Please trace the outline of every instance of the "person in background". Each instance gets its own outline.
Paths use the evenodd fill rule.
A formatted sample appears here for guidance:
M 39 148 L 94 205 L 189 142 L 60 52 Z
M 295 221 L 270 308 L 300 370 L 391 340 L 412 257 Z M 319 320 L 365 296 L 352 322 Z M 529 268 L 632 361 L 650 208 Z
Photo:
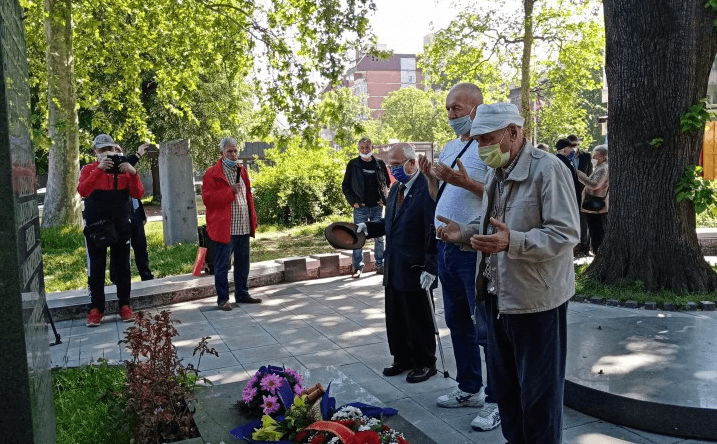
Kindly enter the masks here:
M 571 143 L 566 139 L 561 139 L 556 142 L 556 156 L 567 168 L 570 172 L 570 174 L 573 179 L 574 194 L 579 207 L 582 196 L 579 193 L 579 183 L 577 179 L 576 171 L 572 163 L 572 159 L 574 156 L 574 152 Z
M 237 141 L 228 137 L 220 141 L 220 159 L 204 173 L 202 184 L 202 199 L 206 209 L 207 235 L 216 242 L 215 253 L 215 285 L 217 293 L 217 304 L 221 310 L 231 311 L 232 307 L 229 302 L 228 274 L 233 254 L 234 262 L 235 302 L 240 303 L 260 303 L 261 299 L 250 297 L 248 289 L 248 278 L 250 267 L 250 237 L 254 237 L 257 226 L 257 216 L 255 211 L 248 172 L 238 161 Z
M 604 200 L 604 206 L 598 210 L 592 210 L 581 208 L 581 213 L 586 216 L 587 222 L 590 232 L 590 239 L 593 253 L 596 254 L 604 238 L 605 230 L 609 209 L 609 179 L 608 156 L 608 150 L 606 145 L 598 145 L 593 150 L 593 157 L 596 161 L 596 167 L 589 177 L 581 171 L 577 171 L 577 178 L 584 185 L 583 194 L 583 202 L 591 196 Z
M 134 317 L 130 304 L 131 279 L 130 266 L 130 249 L 131 227 L 130 197 L 140 199 L 145 193 L 134 166 L 124 162 L 116 166 L 112 155 L 119 155 L 115 151 L 116 145 L 110 135 L 100 134 L 93 141 L 92 148 L 98 160 L 82 168 L 77 191 L 84 200 L 83 218 L 86 224 L 84 229 L 89 266 L 88 277 L 91 301 L 86 323 L 88 327 L 98 326 L 104 318 L 105 304 L 105 284 L 107 248 L 109 248 L 112 263 L 116 264 L 115 275 L 119 305 L 119 315 L 124 322 L 132 321 Z
M 541 143 L 537 145 L 536 148 L 541 150 L 544 151 L 549 152 L 549 149 L 547 145 L 542 143 Z
M 591 154 L 580 149 L 581 140 L 575 135 L 571 134 L 566 139 L 571 142 L 574 151 L 574 155 L 571 160 L 576 172 L 582 172 L 587 176 L 591 176 L 593 169 L 593 165 L 591 161 Z M 590 251 L 590 236 L 589 227 L 585 213 L 581 212 L 580 215 L 581 239 L 580 243 L 575 252 L 579 256 L 587 256 Z M 578 193 L 582 196 L 584 187 L 582 183 L 578 182 Z
M 474 250 L 463 250 L 460 245 L 439 240 L 437 245 L 438 265 L 438 274 L 441 284 L 446 324 L 450 331 L 457 371 L 456 378 L 458 386 L 436 399 L 436 405 L 445 408 L 470 407 L 482 407 L 471 423 L 473 429 L 481 431 L 493 430 L 501 423 L 497 405 L 491 396 L 487 376 L 483 378 L 480 349 L 486 352 L 487 338 L 484 303 L 474 304 L 475 294 L 475 275 L 477 255 Z M 470 131 L 476 109 L 483 101 L 482 92 L 475 84 L 459 83 L 450 90 L 446 99 L 446 106 L 448 122 L 458 137 L 447 144 L 440 153 L 438 165 L 431 165 L 423 155 L 419 160 L 419 165 L 428 182 L 431 195 L 436 201 L 436 215 L 441 215 L 462 223 L 468 223 L 479 217 L 482 202 L 483 186 L 488 169 L 479 156 L 476 142 L 470 138 Z M 434 225 L 438 227 L 445 225 L 435 218 Z
M 147 246 L 147 242 L 145 230 L 145 226 L 147 219 L 141 199 L 130 197 L 131 225 L 132 230 L 131 235 L 131 244 L 135 259 L 135 263 L 142 281 L 153 280 L 154 276 L 149 266 L 149 260 Z M 128 163 L 134 167 L 144 155 L 149 144 L 145 143 L 138 148 L 136 153 L 127 156 Z M 113 264 L 111 261 L 110 266 L 110 277 L 112 282 L 115 282 Z M 123 151 L 121 146 L 117 145 L 115 151 L 122 155 Z
M 383 208 L 386 204 L 386 199 L 391 183 L 385 163 L 373 155 L 373 148 L 371 140 L 365 136 L 358 142 L 359 156 L 350 160 L 346 168 L 342 184 L 342 191 L 348 202 L 353 208 L 353 220 L 355 224 L 379 220 L 383 215 Z M 375 244 L 374 253 L 377 274 L 384 274 L 384 237 L 379 237 L 374 240 Z M 353 250 L 353 278 L 360 278 L 365 265 L 363 259 L 363 248 Z
M 388 197 L 385 216 L 378 220 L 358 224 L 357 231 L 365 233 L 368 239 L 386 235 L 385 268 L 383 283 L 385 290 L 385 309 L 386 329 L 390 351 L 394 362 L 383 370 L 383 374 L 389 377 L 399 375 L 408 370 L 406 381 L 413 384 L 425 381 L 437 373 L 435 358 L 436 341 L 431 307 L 426 291 L 434 288 L 437 270 L 433 224 L 435 203 L 430 196 L 425 177 L 420 174 L 414 146 L 407 143 L 397 143 L 390 148 L 388 159 L 392 174 L 400 184 L 392 186 Z
M 471 135 L 477 137 L 481 159 L 490 167 L 486 180 L 480 219 L 468 224 L 460 224 L 443 217 L 438 217 L 447 225 L 438 229 L 438 235 L 444 240 L 459 242 L 480 252 L 476 277 L 476 301 L 485 301 L 488 336 L 487 364 L 491 387 L 499 407 L 503 435 L 510 444 L 525 443 L 562 444 L 562 420 L 567 344 L 567 301 L 576 293 L 572 250 L 579 239 L 579 216 L 570 173 L 556 157 L 536 149 L 525 139 L 522 128 L 524 120 L 516 106 L 507 102 L 478 106 Z

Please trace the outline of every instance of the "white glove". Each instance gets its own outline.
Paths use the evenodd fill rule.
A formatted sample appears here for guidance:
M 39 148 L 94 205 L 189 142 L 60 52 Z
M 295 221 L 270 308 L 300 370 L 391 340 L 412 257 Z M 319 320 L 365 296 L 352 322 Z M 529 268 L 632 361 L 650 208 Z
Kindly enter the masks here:
M 424 290 L 428 290 L 436 279 L 436 276 L 425 271 L 423 271 L 420 277 L 420 280 L 421 286 Z
M 363 233 L 368 236 L 368 232 L 367 227 L 365 223 L 360 223 L 358 224 L 357 225 L 357 233 Z

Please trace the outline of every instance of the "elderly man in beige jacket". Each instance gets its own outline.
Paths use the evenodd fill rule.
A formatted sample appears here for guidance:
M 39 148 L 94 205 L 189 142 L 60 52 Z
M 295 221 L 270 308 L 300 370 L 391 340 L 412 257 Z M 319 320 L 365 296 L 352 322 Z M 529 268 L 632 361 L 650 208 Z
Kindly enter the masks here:
M 485 300 L 488 341 L 487 364 L 491 387 L 499 405 L 503 434 L 509 443 L 561 444 L 563 391 L 565 375 L 567 302 L 574 293 L 573 247 L 579 242 L 580 230 L 579 216 L 573 181 L 567 169 L 556 157 L 535 148 L 524 138 L 522 127 L 524 121 L 515 105 L 508 103 L 497 103 L 478 107 L 470 135 L 478 140 L 480 157 L 490 168 L 486 178 L 481 217 L 477 223 L 461 224 L 439 217 L 447 226 L 439 228 L 437 235 L 446 241 L 459 242 L 479 251 L 476 279 L 476 301 Z

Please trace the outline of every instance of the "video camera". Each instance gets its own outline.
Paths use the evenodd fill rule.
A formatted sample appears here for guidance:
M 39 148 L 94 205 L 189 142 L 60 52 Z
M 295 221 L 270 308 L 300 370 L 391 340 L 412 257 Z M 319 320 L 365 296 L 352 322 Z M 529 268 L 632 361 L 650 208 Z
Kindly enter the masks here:
M 118 154 L 111 154 L 106 157 L 113 161 L 113 166 L 106 172 L 110 173 L 114 173 L 116 174 L 120 173 L 119 168 L 120 164 L 128 162 L 128 160 L 127 156 L 122 155 Z

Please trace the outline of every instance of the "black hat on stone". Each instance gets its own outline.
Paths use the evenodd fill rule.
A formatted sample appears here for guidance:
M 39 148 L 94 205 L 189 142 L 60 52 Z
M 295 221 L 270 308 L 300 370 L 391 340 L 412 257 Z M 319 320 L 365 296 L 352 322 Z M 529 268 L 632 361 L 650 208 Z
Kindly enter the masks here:
M 365 244 L 366 238 L 365 234 L 357 232 L 357 225 L 349 222 L 335 222 L 326 227 L 324 231 L 325 236 L 329 244 L 336 249 L 344 249 L 353 250 L 362 248 Z

